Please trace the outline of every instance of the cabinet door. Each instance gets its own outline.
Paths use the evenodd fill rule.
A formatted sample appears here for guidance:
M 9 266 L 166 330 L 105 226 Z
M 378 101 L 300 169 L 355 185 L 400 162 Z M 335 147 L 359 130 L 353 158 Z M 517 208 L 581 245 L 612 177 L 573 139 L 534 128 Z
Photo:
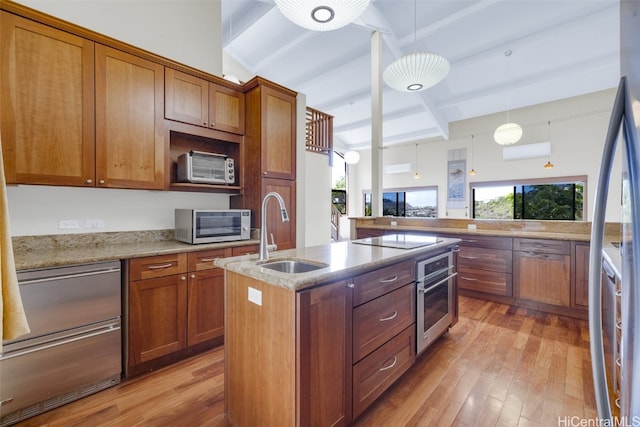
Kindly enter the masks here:
M 165 67 L 165 118 L 195 125 L 209 127 L 208 116 L 209 102 L 208 83 L 206 80 Z
M 245 110 L 245 98 L 243 93 L 213 83 L 209 83 L 209 127 L 223 131 L 240 134 L 244 134 Z
M 289 222 L 282 222 L 279 206 L 276 200 L 269 200 L 267 208 L 267 231 L 269 243 L 272 242 L 271 234 L 279 250 L 294 248 L 296 247 L 296 190 L 295 181 L 284 180 L 280 179 L 271 179 L 263 178 L 263 194 L 274 191 L 281 195 L 285 203 L 289 218 Z
M 514 278 L 519 298 L 551 305 L 566 307 L 570 307 L 570 256 L 565 255 L 514 251 Z
M 346 281 L 342 281 L 297 294 L 298 320 L 299 328 L 296 328 L 297 346 L 300 374 L 298 378 L 299 383 L 297 387 L 300 398 L 299 420 L 295 425 L 306 426 L 346 426 L 351 419 L 352 369 L 351 345 L 352 301 L 352 292 Z
M 589 273 L 589 266 L 590 244 L 575 244 L 575 248 L 573 266 L 574 270 L 573 279 L 574 277 L 573 294 L 574 295 L 572 305 L 575 308 L 581 308 L 583 309 L 588 307 Z
M 189 273 L 188 290 L 188 306 L 187 311 L 188 315 L 187 326 L 187 345 L 191 346 L 224 335 L 224 270 L 217 268 L 212 269 L 200 271 L 196 273 Z
M 0 128 L 6 177 L 8 183 L 24 183 L 79 186 L 94 185 L 94 43 L 76 36 L 0 11 Z
M 162 189 L 164 185 L 164 172 L 163 99 L 164 68 L 160 65 L 101 45 L 96 46 L 96 185 L 106 187 L 152 189 Z
M 181 274 L 150 279 L 130 282 L 129 297 L 129 365 L 132 366 L 172 353 L 185 347 L 186 339 L 187 276 Z
M 262 113 L 261 124 L 261 132 L 262 136 L 261 147 L 261 173 L 265 177 L 296 180 L 295 156 L 296 148 L 296 98 L 269 87 L 263 86 L 261 96 Z

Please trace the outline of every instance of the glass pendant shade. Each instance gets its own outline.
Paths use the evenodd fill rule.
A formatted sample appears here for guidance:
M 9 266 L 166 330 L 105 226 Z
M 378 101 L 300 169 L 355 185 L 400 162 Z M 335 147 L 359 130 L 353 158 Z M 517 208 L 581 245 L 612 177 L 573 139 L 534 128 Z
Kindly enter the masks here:
M 284 16 L 297 25 L 304 28 L 315 31 L 328 31 L 337 29 L 345 26 L 351 23 L 361 15 L 370 3 L 370 0 L 275 0 L 276 5 Z
M 356 151 L 347 151 L 344 155 L 344 159 L 345 163 L 350 164 L 356 164 L 358 163 L 360 159 L 360 154 Z
M 403 92 L 417 92 L 431 87 L 443 80 L 448 74 L 450 69 L 450 65 L 446 58 L 434 53 L 428 52 L 415 52 L 410 54 L 405 55 L 391 63 L 385 70 L 383 76 L 385 83 L 394 89 Z
M 506 123 L 500 126 L 495 130 L 494 134 L 494 138 L 495 142 L 501 145 L 509 145 L 513 144 L 517 142 L 521 139 L 523 132 L 522 127 L 516 123 L 510 122 L 512 123 Z

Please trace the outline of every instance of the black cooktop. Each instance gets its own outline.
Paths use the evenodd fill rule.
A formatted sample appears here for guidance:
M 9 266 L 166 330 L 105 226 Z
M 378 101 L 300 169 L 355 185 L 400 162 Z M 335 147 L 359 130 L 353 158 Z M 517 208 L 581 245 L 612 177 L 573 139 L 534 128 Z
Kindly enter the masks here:
M 434 236 L 411 234 L 389 234 L 383 236 L 363 238 L 361 239 L 353 240 L 352 243 L 357 244 L 403 249 L 413 249 L 432 245 L 442 241 L 442 240 Z

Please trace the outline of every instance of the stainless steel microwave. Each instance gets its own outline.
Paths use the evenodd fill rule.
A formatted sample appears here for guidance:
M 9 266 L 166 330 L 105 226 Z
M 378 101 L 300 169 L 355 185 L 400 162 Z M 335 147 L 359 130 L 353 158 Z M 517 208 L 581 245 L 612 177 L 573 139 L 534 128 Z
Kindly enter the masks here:
M 245 209 L 209 210 L 187 209 L 175 209 L 175 239 L 184 242 L 192 244 L 213 243 L 229 241 L 246 240 L 250 238 L 251 210 Z
M 177 161 L 177 182 L 184 182 L 214 184 L 226 184 L 231 185 L 235 183 L 235 166 L 233 158 L 227 156 L 223 154 L 219 154 L 196 151 L 189 151 L 178 156 Z

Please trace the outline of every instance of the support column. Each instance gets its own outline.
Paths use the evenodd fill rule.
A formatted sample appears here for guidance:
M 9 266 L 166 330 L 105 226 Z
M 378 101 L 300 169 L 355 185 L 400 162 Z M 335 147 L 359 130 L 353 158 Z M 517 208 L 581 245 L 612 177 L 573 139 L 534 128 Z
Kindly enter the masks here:
M 383 176 L 382 159 L 382 141 L 383 137 L 382 118 L 382 44 L 383 40 L 382 35 L 379 31 L 373 31 L 371 39 L 371 142 L 371 174 L 372 196 L 372 216 L 377 217 L 382 216 L 382 180 Z

